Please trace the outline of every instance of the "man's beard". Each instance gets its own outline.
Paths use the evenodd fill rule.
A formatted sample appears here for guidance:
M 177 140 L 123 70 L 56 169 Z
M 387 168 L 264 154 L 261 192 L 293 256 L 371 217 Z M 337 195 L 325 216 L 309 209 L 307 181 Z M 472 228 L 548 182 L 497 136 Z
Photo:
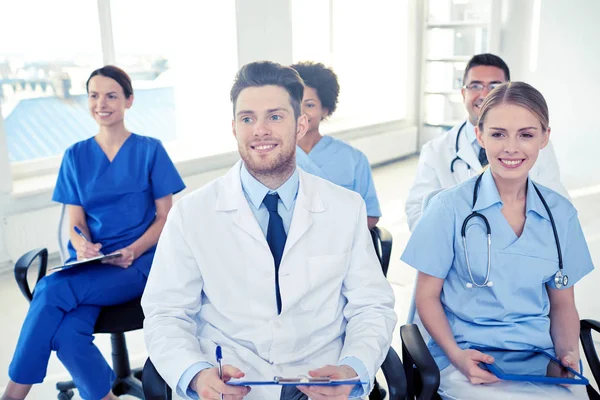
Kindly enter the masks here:
M 268 163 L 262 162 L 259 160 L 254 159 L 247 154 L 250 152 L 240 150 L 240 155 L 246 167 L 251 174 L 256 177 L 260 176 L 265 177 L 274 177 L 287 174 L 287 173 L 295 168 L 296 161 L 295 152 L 295 145 L 287 152 L 282 152 L 273 160 Z

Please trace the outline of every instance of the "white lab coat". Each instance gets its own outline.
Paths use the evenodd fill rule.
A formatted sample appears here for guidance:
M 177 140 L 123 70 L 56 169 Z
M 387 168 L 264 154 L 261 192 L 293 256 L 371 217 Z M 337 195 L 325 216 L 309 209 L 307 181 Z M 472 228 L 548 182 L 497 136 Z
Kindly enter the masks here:
M 405 207 L 409 229 L 412 230 L 421 215 L 421 205 L 425 196 L 433 190 L 452 187 L 467 180 L 480 172 L 482 168 L 477 155 L 467 137 L 465 125 L 460 136 L 458 156 L 465 162 L 458 161 L 454 162 L 454 174 L 450 170 L 450 165 L 457 155 L 455 148 L 457 135 L 462 123 L 461 123 L 440 136 L 429 141 L 422 148 L 419 159 L 415 180 L 409 192 Z M 561 183 L 559 166 L 551 142 L 540 152 L 537 161 L 530 171 L 529 175 L 533 181 L 549 188 L 568 198 L 568 193 Z M 466 164 L 471 166 L 470 171 Z
M 223 363 L 236 366 L 244 371 L 247 379 L 272 379 L 275 375 L 294 376 L 328 364 L 336 364 L 345 357 L 354 356 L 361 360 L 368 371 L 371 389 L 374 377 L 389 349 L 396 320 L 393 290 L 383 275 L 367 228 L 365 205 L 360 195 L 299 170 L 299 190 L 280 268 L 280 289 L 282 296 L 282 313 L 277 315 L 273 258 L 264 235 L 242 192 L 239 161 L 226 175 L 182 198 L 171 210 L 159 241 L 142 302 L 145 315 L 144 330 L 148 353 L 158 372 L 174 390 L 184 371 L 197 362 L 215 363 L 215 347 L 218 342 L 223 348 Z M 246 399 L 279 399 L 280 388 L 271 386 L 255 386 Z

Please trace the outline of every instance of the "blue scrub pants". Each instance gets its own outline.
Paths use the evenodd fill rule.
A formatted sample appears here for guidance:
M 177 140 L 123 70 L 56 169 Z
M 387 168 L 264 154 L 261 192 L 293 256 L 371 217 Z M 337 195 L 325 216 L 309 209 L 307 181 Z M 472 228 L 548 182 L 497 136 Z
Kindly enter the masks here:
M 146 276 L 133 266 L 126 269 L 106 264 L 97 264 L 60 271 L 45 277 L 36 285 L 33 299 L 23 325 L 9 370 L 9 376 L 12 381 L 22 384 L 30 384 L 41 383 L 45 376 L 51 351 L 55 350 L 59 359 L 68 370 L 82 398 L 88 400 L 98 400 L 108 394 L 115 379 L 115 374 L 93 342 L 93 332 L 101 307 L 124 303 L 141 296 L 146 282 Z

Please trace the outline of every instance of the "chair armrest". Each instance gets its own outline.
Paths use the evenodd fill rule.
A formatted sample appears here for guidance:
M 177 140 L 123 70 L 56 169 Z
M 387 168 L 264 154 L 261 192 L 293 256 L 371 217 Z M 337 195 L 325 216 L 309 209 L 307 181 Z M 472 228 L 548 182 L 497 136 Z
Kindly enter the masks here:
M 15 264 L 14 271 L 15 279 L 19 288 L 28 301 L 32 301 L 33 294 L 29 287 L 27 277 L 28 269 L 37 258 L 40 257 L 40 265 L 36 285 L 40 279 L 46 275 L 47 264 L 48 260 L 48 252 L 46 248 L 39 248 L 30 251 L 19 258 Z
M 391 257 L 391 253 L 393 241 L 393 237 L 389 231 L 382 227 L 376 226 L 371 229 L 372 235 L 376 236 L 381 246 L 380 262 L 383 270 L 384 276 L 387 276 L 387 274 Z
M 580 338 L 586 359 L 592 373 L 597 384 L 600 383 L 600 361 L 593 342 L 592 335 L 592 330 L 600 333 L 600 321 L 585 319 L 580 321 Z
M 172 392 L 170 388 L 159 374 L 150 359 L 148 357 L 144 366 L 142 374 L 142 383 L 144 394 L 146 400 L 172 400 Z
M 419 375 L 422 386 L 418 399 L 431 399 L 436 395 L 440 382 L 440 372 L 424 341 L 417 325 L 413 324 L 408 324 L 401 327 L 400 332 L 402 344 L 403 363 L 408 384 L 407 392 L 409 400 L 415 397 L 415 369 Z
M 406 397 L 407 384 L 405 375 L 403 365 L 398 355 L 394 349 L 391 346 L 381 368 L 381 369 L 385 377 L 388 387 L 389 395 L 389 400 L 404 400 Z

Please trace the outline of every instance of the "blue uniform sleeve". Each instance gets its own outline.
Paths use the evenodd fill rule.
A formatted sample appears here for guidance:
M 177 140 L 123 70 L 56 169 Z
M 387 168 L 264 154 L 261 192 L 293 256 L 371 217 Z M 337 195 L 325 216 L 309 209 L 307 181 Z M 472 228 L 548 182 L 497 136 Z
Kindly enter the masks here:
M 175 194 L 181 191 L 186 187 L 175 166 L 166 151 L 162 144 L 158 142 L 150 175 L 150 180 L 152 184 L 153 195 L 154 199 L 159 199 L 170 194 Z
M 455 223 L 454 212 L 439 196 L 434 197 L 415 227 L 404 251 L 401 257 L 401 260 L 421 272 L 444 280 L 453 264 L 454 256 Z
M 324 179 L 329 180 L 325 174 L 319 166 L 298 146 L 296 148 L 296 162 L 297 166 L 301 168 L 302 170 L 306 172 Z
M 75 164 L 75 154 L 73 148 L 69 148 L 64 154 L 54 190 L 52 200 L 59 203 L 82 206 L 82 203 L 77 191 L 78 185 Z
M 568 283 L 564 288 L 571 287 L 583 277 L 591 272 L 594 268 L 591 256 L 576 212 L 575 212 L 569 221 L 566 242 L 563 246 L 561 242 L 561 246 L 563 261 L 563 274 L 568 275 Z M 552 288 L 556 288 L 553 278 L 548 283 Z
M 205 362 L 199 362 L 194 364 L 185 370 L 178 383 L 177 387 L 177 391 L 180 397 L 193 399 L 198 400 L 199 398 L 198 394 L 189 387 L 192 380 L 198 373 L 205 369 L 211 368 L 214 366 Z
M 381 211 L 374 184 L 370 164 L 366 156 L 361 152 L 359 152 L 359 159 L 355 166 L 355 173 L 354 190 L 361 195 L 365 202 L 366 206 L 367 216 L 372 217 L 381 217 Z
M 362 361 L 355 357 L 346 357 L 340 361 L 339 365 L 346 365 L 354 369 L 358 376 L 360 381 L 368 383 L 364 385 L 358 385 L 358 384 L 354 387 L 349 395 L 349 398 L 361 398 L 368 389 L 369 385 L 369 379 L 368 372 L 365 366 Z

